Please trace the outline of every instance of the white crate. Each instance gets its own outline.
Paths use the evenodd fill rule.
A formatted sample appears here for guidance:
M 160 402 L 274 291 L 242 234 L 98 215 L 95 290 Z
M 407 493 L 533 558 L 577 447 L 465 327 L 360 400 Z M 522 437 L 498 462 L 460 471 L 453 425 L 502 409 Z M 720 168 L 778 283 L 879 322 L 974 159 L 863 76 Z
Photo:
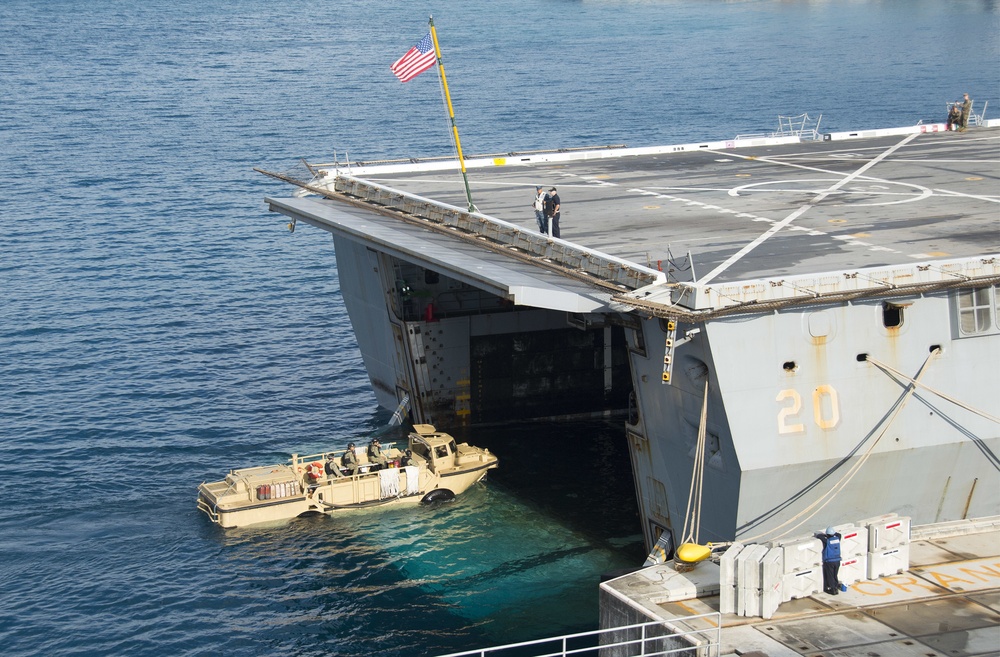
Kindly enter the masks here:
M 723 554 L 720 559 L 720 585 L 723 587 L 736 585 L 737 579 L 736 565 L 735 561 L 737 556 L 744 548 L 743 544 L 739 543 L 733 543 Z
M 752 588 L 736 587 L 737 601 L 737 614 L 746 617 L 753 617 L 760 616 L 761 610 L 761 593 L 760 589 Z
M 782 542 L 781 546 L 784 552 L 784 570 L 785 574 L 808 569 L 821 565 L 822 561 L 822 542 L 817 538 L 801 538 L 791 542 Z
M 806 597 L 822 590 L 823 580 L 822 570 L 821 565 L 813 568 L 807 569 L 785 574 L 782 579 L 782 601 Z
M 770 619 L 774 614 L 784 600 L 784 596 L 783 579 L 773 581 L 772 585 L 761 590 L 761 597 L 760 616 L 766 619 Z
M 737 572 L 737 579 L 736 583 L 739 588 L 760 589 L 761 575 L 761 561 L 768 552 L 768 548 L 764 545 L 750 545 L 740 552 L 736 558 Z
M 737 576 L 737 613 L 742 616 L 760 616 L 760 605 L 761 559 L 768 553 L 768 547 L 764 545 L 749 545 L 736 556 Z
M 868 551 L 872 553 L 880 552 L 890 548 L 900 546 L 909 543 L 910 527 L 910 517 L 897 517 L 871 523 L 868 525 L 869 531 Z
M 867 579 L 876 579 L 885 576 L 905 572 L 909 567 L 909 543 L 880 551 L 868 553 Z
M 851 524 L 832 527 L 836 532 L 841 534 L 841 557 L 866 555 L 869 549 L 868 536 L 868 530 L 867 526 L 858 526 Z
M 738 590 L 736 586 L 731 586 L 723 584 L 720 589 L 720 613 L 725 614 L 736 614 L 737 606 L 737 598 Z
M 783 550 L 779 548 L 771 548 L 761 561 L 761 571 L 762 575 L 761 586 L 761 604 L 760 615 L 766 619 L 771 618 L 782 601 L 783 589 Z
M 861 526 L 865 526 L 898 517 L 898 514 L 894 512 L 884 514 L 864 519 L 858 521 L 856 524 Z
M 855 555 L 843 557 L 840 566 L 838 578 L 841 583 L 848 585 L 867 579 L 868 553 L 860 555 Z
M 768 550 L 761 560 L 761 588 L 767 587 L 769 583 L 781 579 L 784 573 L 784 551 L 780 548 L 773 548 Z

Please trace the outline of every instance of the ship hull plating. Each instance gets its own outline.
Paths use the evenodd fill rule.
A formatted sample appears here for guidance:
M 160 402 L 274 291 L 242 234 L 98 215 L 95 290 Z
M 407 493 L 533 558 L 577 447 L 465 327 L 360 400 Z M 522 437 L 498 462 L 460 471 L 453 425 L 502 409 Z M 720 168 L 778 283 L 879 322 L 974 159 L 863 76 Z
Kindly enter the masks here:
M 702 403 L 707 394 L 706 451 L 699 540 L 764 539 L 894 511 L 923 524 L 1000 513 L 1000 465 L 995 398 L 1000 382 L 1000 232 L 996 230 L 997 125 L 988 125 L 967 134 L 933 134 L 929 125 L 824 135 L 820 142 L 792 136 L 662 146 L 469 158 L 467 164 L 481 212 L 468 212 L 464 190 L 443 174 L 458 163 L 411 162 L 345 167 L 338 163 L 311 167 L 312 181 L 288 180 L 320 198 L 269 199 L 270 208 L 333 233 L 342 290 L 377 398 L 388 409 L 409 395 L 414 420 L 454 425 L 629 411 L 625 432 L 648 547 L 666 532 L 679 540 L 687 509 Z M 565 240 L 538 234 L 528 204 L 536 183 L 559 176 Z
M 1000 335 L 962 336 L 957 324 L 957 293 L 953 292 L 897 300 L 894 305 L 873 301 L 708 321 L 684 345 L 664 350 L 670 335 L 665 319 L 643 321 L 641 338 L 629 331 L 632 363 L 641 415 L 628 432 L 647 539 L 650 543 L 666 528 L 678 538 L 686 508 L 703 394 L 708 383 L 707 449 L 701 540 L 745 540 L 812 531 L 817 522 L 831 525 L 872 514 L 874 509 L 897 511 L 923 523 L 995 514 L 1000 483 L 995 457 L 998 451 L 997 423 L 975 411 L 992 409 L 998 381 L 997 369 L 977 366 L 978 362 L 1000 362 Z M 663 383 L 665 351 L 672 360 L 669 383 Z M 682 336 L 695 327 L 678 324 L 672 334 Z M 961 398 L 965 408 L 946 400 L 935 392 Z

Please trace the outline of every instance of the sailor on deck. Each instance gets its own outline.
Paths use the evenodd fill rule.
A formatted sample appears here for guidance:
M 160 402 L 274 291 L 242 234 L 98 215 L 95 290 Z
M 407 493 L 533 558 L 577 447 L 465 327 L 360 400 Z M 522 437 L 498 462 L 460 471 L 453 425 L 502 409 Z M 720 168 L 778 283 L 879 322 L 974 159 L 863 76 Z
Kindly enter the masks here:
M 963 101 L 961 105 L 961 124 L 960 131 L 964 131 L 967 129 L 973 103 L 973 102 L 968 93 L 963 93 Z
M 839 594 L 840 587 L 839 578 L 839 569 L 841 561 L 841 535 L 835 532 L 834 527 L 829 527 L 819 537 L 823 544 L 822 563 L 824 592 L 833 595 Z
M 537 225 L 540 233 L 546 233 L 545 202 L 547 195 L 542 186 L 536 186 L 536 193 L 533 204 Z
M 559 196 L 555 187 L 552 187 L 545 199 L 544 205 L 548 231 L 543 231 L 556 238 L 560 237 L 560 228 L 559 224 L 561 213 L 561 201 Z
M 951 131 L 958 130 L 961 125 L 961 104 L 957 102 L 952 104 L 949 110 L 947 118 L 946 129 Z

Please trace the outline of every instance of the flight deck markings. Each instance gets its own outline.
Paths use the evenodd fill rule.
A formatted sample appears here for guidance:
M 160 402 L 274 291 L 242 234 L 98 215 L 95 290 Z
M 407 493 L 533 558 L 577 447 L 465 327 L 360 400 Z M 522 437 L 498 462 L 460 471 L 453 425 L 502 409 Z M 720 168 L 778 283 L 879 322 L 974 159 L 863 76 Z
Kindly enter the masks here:
M 859 177 L 874 166 L 917 137 L 916 133 L 906 137 L 898 143 L 881 153 L 861 167 L 819 194 L 809 203 L 802 206 L 774 225 L 768 230 L 718 266 L 701 279 L 700 284 L 705 285 L 767 240 L 777 232 L 814 207 L 828 196 Z

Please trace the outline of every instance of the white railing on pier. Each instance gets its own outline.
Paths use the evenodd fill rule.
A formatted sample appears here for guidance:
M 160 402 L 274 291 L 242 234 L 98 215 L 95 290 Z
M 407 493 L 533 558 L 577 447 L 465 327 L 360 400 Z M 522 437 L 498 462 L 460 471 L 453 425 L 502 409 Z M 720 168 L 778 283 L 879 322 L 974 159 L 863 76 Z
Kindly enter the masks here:
M 669 625 L 662 620 L 504 645 L 443 655 L 438 657 L 503 657 L 510 655 L 520 657 L 655 657 L 662 656 L 719 657 L 721 649 L 721 613 L 712 613 L 672 619 Z M 687 625 L 702 618 L 711 627 L 681 631 L 675 630 L 678 625 Z

